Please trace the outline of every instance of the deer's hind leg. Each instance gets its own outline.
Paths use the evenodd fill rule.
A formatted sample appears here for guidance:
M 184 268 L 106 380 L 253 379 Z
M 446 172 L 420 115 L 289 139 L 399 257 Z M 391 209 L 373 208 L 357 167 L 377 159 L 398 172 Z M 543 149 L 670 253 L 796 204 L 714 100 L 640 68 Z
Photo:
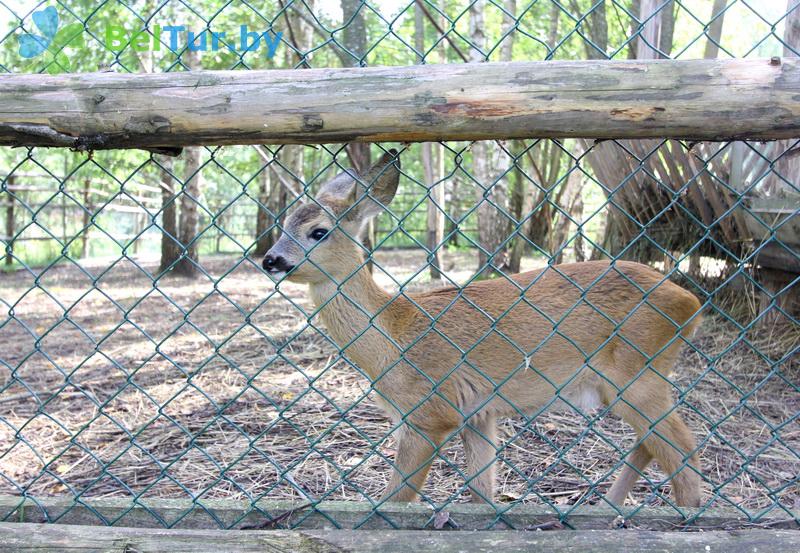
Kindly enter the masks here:
M 651 462 L 653 458 L 652 454 L 648 451 L 644 444 L 638 444 L 628 456 L 619 474 L 615 480 L 612 486 L 605 496 L 608 501 L 616 505 L 623 505 L 626 498 L 635 485 L 641 474 Z
M 495 464 L 497 453 L 497 424 L 495 415 L 487 412 L 482 412 L 470 418 L 467 424 L 461 433 L 466 458 L 468 482 L 472 502 L 480 503 L 484 502 L 489 503 L 493 502 L 495 475 Z
M 675 502 L 681 506 L 699 506 L 701 498 L 700 483 L 700 464 L 693 435 L 674 407 L 671 387 L 666 379 L 677 355 L 678 344 L 674 344 L 651 361 L 643 372 L 636 377 L 644 363 L 643 356 L 628 345 L 617 344 L 613 356 L 615 368 L 607 373 L 615 375 L 614 384 L 607 383 L 602 386 L 602 395 L 605 403 L 612 406 L 612 411 L 632 426 L 641 442 L 634 452 L 609 492 L 609 502 L 622 503 L 641 472 L 653 458 L 657 461 L 661 469 L 671 480 Z

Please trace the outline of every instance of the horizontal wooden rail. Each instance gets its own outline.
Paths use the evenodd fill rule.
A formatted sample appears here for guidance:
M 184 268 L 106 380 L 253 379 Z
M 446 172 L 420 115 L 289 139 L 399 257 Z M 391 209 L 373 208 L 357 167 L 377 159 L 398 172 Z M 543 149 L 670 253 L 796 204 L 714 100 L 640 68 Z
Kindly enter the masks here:
M 437 524 L 451 529 L 474 530 L 557 528 L 562 526 L 558 513 L 550 506 L 524 504 L 504 505 L 451 504 L 438 516 L 429 506 L 419 503 L 387 503 L 375 508 L 369 502 L 323 501 L 311 508 L 308 503 L 279 500 L 260 500 L 254 505 L 248 501 L 217 499 L 201 500 L 142 498 L 134 502 L 126 498 L 82 498 L 77 502 L 72 498 L 24 498 L 12 496 L 0 496 L 0 521 L 94 525 L 112 524 L 116 526 L 218 529 L 267 524 L 269 528 L 293 528 L 390 529 L 417 530 L 434 528 Z M 682 509 L 682 513 L 671 507 L 623 507 L 619 509 L 601 505 L 593 506 L 583 505 L 576 507 L 563 506 L 566 526 L 580 530 L 607 529 L 625 526 L 649 530 L 721 529 L 782 528 L 800 530 L 800 513 L 793 517 L 783 512 L 773 514 L 756 522 L 749 520 L 742 511 L 730 508 Z
M 289 552 L 296 553 L 326 553 L 373 552 L 392 553 L 429 552 L 512 553 L 530 551 L 544 551 L 558 553 L 605 553 L 638 551 L 644 553 L 693 553 L 710 551 L 732 553 L 748 553 L 764 551 L 771 553 L 796 553 L 800 548 L 800 531 L 756 530 L 733 532 L 652 532 L 632 530 L 606 530 L 539 532 L 486 531 L 462 533 L 434 531 L 275 530 L 243 532 L 239 531 L 179 530 L 71 526 L 0 523 L 0 548 L 7 553 L 47 553 L 73 551 L 84 553 L 134 552 L 139 553 L 171 552 L 198 553 L 218 552 L 235 553 Z
M 459 140 L 532 138 L 675 138 L 692 140 L 773 139 L 800 137 L 800 60 L 776 58 L 739 60 L 553 61 L 302 70 L 177 72 L 157 74 L 126 74 L 0 75 L 0 145 L 68 147 L 78 149 L 142 148 L 167 151 L 190 145 Z

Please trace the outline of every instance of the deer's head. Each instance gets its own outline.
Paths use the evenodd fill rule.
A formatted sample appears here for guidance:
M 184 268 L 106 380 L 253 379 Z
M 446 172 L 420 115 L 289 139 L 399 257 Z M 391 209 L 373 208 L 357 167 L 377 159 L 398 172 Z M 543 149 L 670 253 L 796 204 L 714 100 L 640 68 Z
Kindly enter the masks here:
M 315 283 L 330 280 L 340 283 L 360 267 L 363 262 L 364 249 L 360 241 L 369 220 L 380 212 L 394 197 L 398 186 L 400 165 L 396 150 L 392 149 L 367 171 L 360 175 L 351 170 L 338 175 L 322 186 L 314 199 L 297 207 L 286 219 L 281 237 L 267 253 L 263 261 L 263 267 L 276 281 L 284 277 L 295 282 Z

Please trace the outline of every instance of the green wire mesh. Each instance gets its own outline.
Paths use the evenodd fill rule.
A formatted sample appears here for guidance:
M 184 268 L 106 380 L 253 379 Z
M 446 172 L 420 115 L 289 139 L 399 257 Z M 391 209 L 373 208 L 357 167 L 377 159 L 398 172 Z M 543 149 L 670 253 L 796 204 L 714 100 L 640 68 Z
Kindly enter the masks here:
M 139 151 L 74 152 L 29 148 L 0 150 L 0 271 L 0 493 L 34 501 L 54 495 L 85 505 L 87 498 L 117 496 L 142 506 L 153 497 L 190 499 L 197 510 L 207 498 L 234 498 L 271 518 L 257 503 L 263 499 L 289 498 L 311 503 L 334 499 L 370 501 L 379 517 L 380 497 L 393 463 L 393 427 L 369 398 L 376 393 L 323 327 L 303 287 L 284 282 L 274 287 L 260 268 L 260 256 L 280 234 L 285 216 L 335 174 L 393 147 L 400 148 L 403 170 L 398 196 L 374 224 L 369 245 L 359 244 L 380 285 L 413 302 L 412 290 L 502 277 L 508 272 L 591 258 L 640 260 L 652 264 L 703 300 L 705 323 L 684 349 L 671 381 L 678 409 L 690 422 L 703 462 L 703 509 L 728 505 L 753 522 L 769 517 L 798 520 L 800 464 L 797 276 L 800 271 L 796 141 L 692 144 L 674 140 L 612 141 L 538 140 L 474 143 L 278 146 L 191 148 L 175 159 Z M 458 2 L 323 2 L 280 0 L 260 7 L 244 2 L 72 2 L 15 4 L 0 1 L 0 68 L 6 72 L 158 71 L 289 68 L 524 60 L 795 56 L 796 2 L 566 0 Z M 525 413 L 501 423 L 495 522 L 518 503 L 545 504 L 564 522 L 581 505 L 599 502 L 636 442 L 632 432 L 605 410 L 584 412 L 574 406 L 569 414 Z M 469 484 L 460 447 L 450 442 L 436 452 L 433 470 L 421 499 L 438 511 L 465 499 Z M 643 473 L 633 495 L 636 505 L 676 505 L 668 492 L 670 476 L 652 468 Z M 180 39 L 173 49 L 162 27 L 179 24 L 194 32 L 226 33 L 219 51 L 194 52 Z M 236 48 L 241 25 L 278 41 L 274 54 Z M 50 43 L 33 57 L 21 57 L 22 36 L 33 34 Z M 108 26 L 123 27 L 130 41 L 110 49 L 105 41 Z M 79 35 L 48 29 L 40 14 L 49 6 L 58 12 L 58 29 L 80 29 Z M 158 51 L 137 51 L 136 34 L 162 40 Z M 54 522 L 70 511 L 47 512 Z M 185 233 L 183 218 L 196 217 Z

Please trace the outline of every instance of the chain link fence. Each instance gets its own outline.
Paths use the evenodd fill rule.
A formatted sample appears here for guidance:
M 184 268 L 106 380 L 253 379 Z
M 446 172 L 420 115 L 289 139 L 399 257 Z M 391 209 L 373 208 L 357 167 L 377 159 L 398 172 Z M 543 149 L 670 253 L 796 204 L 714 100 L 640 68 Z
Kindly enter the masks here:
M 708 143 L 648 140 L 600 142 L 570 139 L 467 143 L 275 146 L 188 148 L 177 158 L 135 150 L 82 153 L 37 147 L 0 150 L 0 255 L 0 493 L 37 501 L 49 496 L 70 498 L 77 505 L 92 497 L 187 499 L 196 504 L 212 498 L 245 499 L 255 511 L 262 499 L 370 501 L 377 508 L 395 462 L 396 440 L 366 375 L 331 336 L 304 286 L 283 280 L 276 286 L 261 269 L 261 258 L 278 240 L 288 215 L 342 170 L 364 170 L 392 146 L 401 150 L 402 172 L 397 197 L 366 231 L 363 243 L 374 280 L 396 298 L 577 260 L 618 259 L 644 261 L 695 294 L 703 303 L 703 324 L 684 346 L 668 383 L 695 438 L 702 467 L 702 510 L 727 505 L 754 522 L 770 517 L 800 518 L 800 382 L 797 284 L 800 239 L 797 141 Z M 257 6 L 245 2 L 177 1 L 17 3 L 0 0 L 0 68 L 6 72 L 161 72 L 197 69 L 255 69 L 543 60 L 794 56 L 800 41 L 800 8 L 792 1 L 583 0 L 442 2 L 276 1 Z M 634 432 L 606 409 L 586 411 L 577 408 L 500 420 L 494 505 L 498 515 L 518 503 L 545 504 L 564 521 L 580 505 L 599 503 L 638 442 Z M 454 438 L 437 450 L 421 499 L 440 511 L 467 498 L 472 477 L 464 472 L 464 449 Z M 653 466 L 641 472 L 628 502 L 679 508 L 670 494 L 671 476 Z M 44 514 L 55 521 L 70 510 Z

